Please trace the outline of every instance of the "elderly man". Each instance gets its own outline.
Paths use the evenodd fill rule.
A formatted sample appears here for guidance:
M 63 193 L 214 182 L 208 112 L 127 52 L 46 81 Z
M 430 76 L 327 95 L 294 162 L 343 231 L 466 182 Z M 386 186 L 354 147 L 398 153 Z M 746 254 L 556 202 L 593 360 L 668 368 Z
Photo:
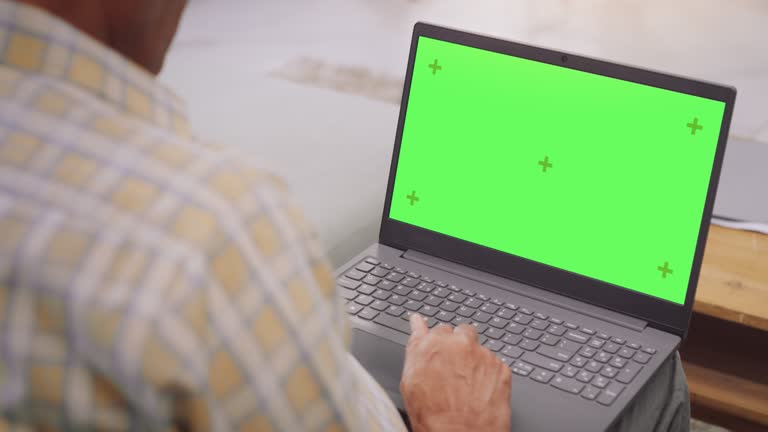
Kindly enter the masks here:
M 185 0 L 26 0 L 19 3 L 0 1 L 0 290 L 0 429 L 229 430 L 341 431 L 405 430 L 402 420 L 386 394 L 347 352 L 349 329 L 342 307 L 335 297 L 332 276 L 316 238 L 279 181 L 234 149 L 206 144 L 192 137 L 180 100 L 155 80 L 184 8 Z M 510 371 L 478 343 L 471 327 L 428 329 L 420 317 L 415 316 L 401 389 L 414 431 L 504 431 L 509 429 Z M 686 388 L 672 385 L 681 375 L 674 362 L 661 371 L 652 387 L 664 389 L 664 397 L 645 397 L 630 411 L 625 424 L 664 430 L 687 424 Z

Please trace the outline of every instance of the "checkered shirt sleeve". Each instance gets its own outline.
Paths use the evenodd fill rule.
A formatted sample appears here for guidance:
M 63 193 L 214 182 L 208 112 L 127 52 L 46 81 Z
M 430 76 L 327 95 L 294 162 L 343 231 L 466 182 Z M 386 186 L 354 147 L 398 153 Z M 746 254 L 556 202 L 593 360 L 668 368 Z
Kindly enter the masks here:
M 319 241 L 281 182 L 241 151 L 200 142 L 191 135 L 180 100 L 137 67 L 60 20 L 32 7 L 0 0 L 0 430 L 87 429 L 111 430 L 388 431 L 406 430 L 396 410 L 384 391 L 347 352 L 350 330 Z

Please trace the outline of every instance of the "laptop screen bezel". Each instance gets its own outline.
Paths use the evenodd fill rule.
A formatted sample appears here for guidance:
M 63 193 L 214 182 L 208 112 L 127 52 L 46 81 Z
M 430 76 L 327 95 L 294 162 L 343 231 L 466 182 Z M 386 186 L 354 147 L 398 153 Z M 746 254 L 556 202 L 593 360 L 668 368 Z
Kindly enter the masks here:
M 379 243 L 404 250 L 415 250 L 480 270 L 633 316 L 646 321 L 652 326 L 684 337 L 688 327 L 704 252 L 736 94 L 733 88 L 571 54 L 459 31 L 419 22 L 414 27 L 404 85 L 379 237 Z M 483 246 L 389 218 L 392 196 L 418 41 L 421 36 L 531 60 L 725 102 L 725 109 L 694 255 L 685 303 L 681 305 L 622 287 Z

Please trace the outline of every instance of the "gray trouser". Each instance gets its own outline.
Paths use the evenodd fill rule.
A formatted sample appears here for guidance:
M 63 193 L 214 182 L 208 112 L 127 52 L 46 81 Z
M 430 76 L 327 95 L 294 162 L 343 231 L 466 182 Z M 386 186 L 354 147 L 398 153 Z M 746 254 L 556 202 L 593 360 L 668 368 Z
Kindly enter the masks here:
M 657 372 L 627 409 L 619 422 L 612 430 L 618 432 L 625 432 L 646 431 L 651 432 L 686 431 L 690 430 L 690 409 L 688 387 L 679 354 L 675 353 Z

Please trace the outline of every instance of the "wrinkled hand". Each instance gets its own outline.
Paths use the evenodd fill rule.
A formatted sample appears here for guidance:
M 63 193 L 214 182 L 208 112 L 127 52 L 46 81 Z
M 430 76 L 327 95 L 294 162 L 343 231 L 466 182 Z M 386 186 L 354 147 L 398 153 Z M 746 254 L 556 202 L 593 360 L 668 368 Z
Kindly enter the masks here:
M 478 343 L 475 329 L 471 326 L 464 324 L 455 328 L 445 325 L 440 325 L 430 331 L 422 317 L 415 313 L 411 318 L 411 336 L 407 346 L 405 364 L 400 386 L 401 392 L 414 432 L 452 431 L 491 432 L 508 432 L 510 428 L 511 409 L 509 404 L 511 388 L 511 372 L 495 355 Z

